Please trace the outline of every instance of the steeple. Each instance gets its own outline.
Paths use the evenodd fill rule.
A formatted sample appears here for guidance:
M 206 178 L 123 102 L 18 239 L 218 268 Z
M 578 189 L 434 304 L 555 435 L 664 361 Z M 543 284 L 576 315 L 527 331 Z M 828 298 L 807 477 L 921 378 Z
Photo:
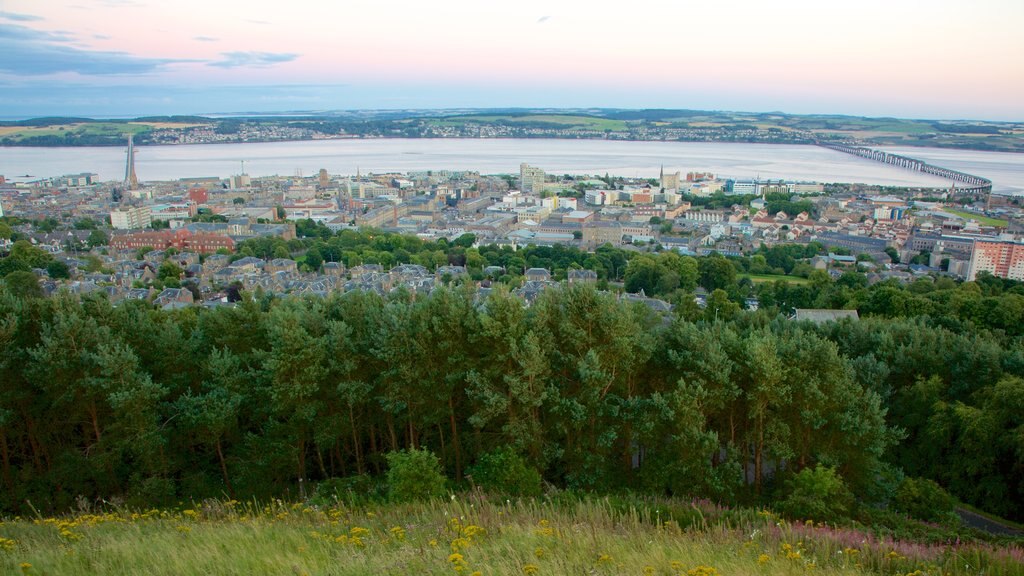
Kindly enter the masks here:
M 135 170 L 133 137 L 130 133 L 128 136 L 128 145 L 125 176 L 124 183 L 125 188 L 129 190 L 139 190 L 139 185 Z

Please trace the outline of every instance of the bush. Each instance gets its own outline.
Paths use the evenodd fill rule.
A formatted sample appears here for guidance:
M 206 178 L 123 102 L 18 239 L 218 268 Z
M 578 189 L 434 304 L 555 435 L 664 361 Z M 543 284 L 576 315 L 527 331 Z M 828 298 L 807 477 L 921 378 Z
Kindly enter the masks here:
M 350 505 L 382 500 L 385 493 L 380 481 L 368 475 L 364 474 L 338 478 L 329 478 L 318 483 L 312 495 L 309 499 L 309 504 L 324 505 L 331 505 L 341 501 Z
M 819 465 L 817 467 L 804 469 L 786 482 L 787 497 L 781 501 L 779 506 L 782 513 L 793 519 L 809 519 L 817 521 L 834 521 L 848 517 L 853 498 L 841 476 L 837 474 L 834 468 Z
M 509 448 L 503 448 L 499 450 L 481 455 L 476 464 L 468 470 L 473 482 L 485 490 L 512 496 L 540 496 L 542 492 L 542 483 L 541 476 L 537 470 L 527 465 L 524 459 Z
M 391 500 L 396 501 L 407 501 L 434 498 L 445 495 L 445 478 L 442 473 L 440 462 L 436 455 L 427 450 L 412 449 L 395 452 L 390 452 L 385 455 L 389 468 L 387 473 L 388 493 Z
M 927 521 L 944 522 L 956 519 L 955 510 L 956 502 L 954 498 L 935 482 L 928 479 L 906 477 L 898 486 L 893 503 L 894 508 L 915 518 Z

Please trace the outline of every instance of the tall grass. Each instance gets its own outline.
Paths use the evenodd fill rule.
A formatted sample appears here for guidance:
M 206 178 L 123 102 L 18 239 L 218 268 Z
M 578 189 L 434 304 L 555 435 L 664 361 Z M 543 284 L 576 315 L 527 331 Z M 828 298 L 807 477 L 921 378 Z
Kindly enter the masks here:
M 312 575 L 413 574 L 616 574 L 701 576 L 739 574 L 782 575 L 811 573 L 831 575 L 877 574 L 1024 575 L 1022 549 L 978 544 L 962 545 L 915 544 L 875 538 L 861 532 L 816 525 L 787 523 L 765 512 L 726 509 L 707 502 L 664 501 L 647 507 L 597 498 L 579 501 L 493 500 L 475 493 L 432 502 L 362 506 L 208 501 L 174 510 L 84 512 L 57 518 L 9 519 L 0 524 L 0 572 L 12 574 L 199 575 L 307 574 Z

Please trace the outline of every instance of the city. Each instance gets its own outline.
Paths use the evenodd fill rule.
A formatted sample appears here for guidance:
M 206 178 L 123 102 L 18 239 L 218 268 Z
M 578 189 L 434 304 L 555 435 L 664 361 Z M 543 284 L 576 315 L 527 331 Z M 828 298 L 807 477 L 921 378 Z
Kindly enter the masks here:
M 195 0 L 2 0 L 0 15 L 0 573 L 27 576 L 453 575 L 458 576 L 1024 576 L 1024 98 L 1024 1 L 932 2 L 774 0 L 770 2 L 390 0 L 386 2 Z
M 1024 210 L 1016 197 L 939 189 L 880 189 L 805 182 L 733 180 L 702 172 L 662 171 L 658 179 L 548 175 L 539 167 L 522 164 L 518 175 L 483 175 L 473 172 L 433 172 L 333 175 L 324 170 L 311 177 L 194 177 L 140 185 L 130 156 L 124 182 L 102 183 L 91 173 L 11 183 L 0 180 L 0 207 L 19 222 L 0 246 L 9 250 L 14 235 L 57 257 L 69 270 L 65 278 L 54 278 L 36 268 L 44 293 L 104 291 L 115 301 L 125 298 L 146 298 L 167 306 L 225 303 L 229 285 L 275 293 L 328 293 L 368 287 L 383 293 L 399 288 L 428 289 L 446 275 L 464 275 L 478 285 L 489 285 L 486 261 L 434 262 L 398 257 L 382 262 L 358 262 L 308 257 L 301 241 L 267 261 L 235 250 L 254 237 L 287 240 L 345 231 L 372 230 L 413 236 L 427 242 L 470 238 L 472 248 L 566 245 L 588 253 L 606 244 L 634 252 L 673 251 L 685 256 L 750 256 L 763 246 L 818 243 L 822 253 L 808 260 L 793 280 L 804 279 L 812 269 L 826 270 L 835 280 L 850 269 L 864 272 L 872 283 L 892 278 L 904 283 L 941 276 L 972 281 L 982 272 L 1013 280 L 1024 280 L 1024 249 L 1020 243 Z M 157 292 L 151 285 L 164 261 L 175 263 L 181 270 L 175 286 Z M 493 270 L 520 289 L 530 270 Z M 589 270 L 605 286 L 622 280 L 622 272 Z M 577 270 L 544 270 L 543 282 L 565 281 Z M 760 271 L 785 279 L 785 270 Z M 40 232 L 40 220 L 54 229 Z

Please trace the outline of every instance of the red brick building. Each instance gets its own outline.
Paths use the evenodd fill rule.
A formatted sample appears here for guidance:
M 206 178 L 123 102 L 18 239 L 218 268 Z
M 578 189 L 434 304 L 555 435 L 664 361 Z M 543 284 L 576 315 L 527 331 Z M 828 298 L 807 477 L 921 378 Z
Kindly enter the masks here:
M 192 188 L 188 191 L 188 199 L 198 205 L 203 205 L 207 204 L 208 200 L 208 190 L 205 188 L 196 187 Z
M 114 236 L 110 241 L 110 246 L 118 250 L 134 250 L 146 247 L 162 250 L 173 247 L 183 252 L 211 253 L 223 248 L 233 250 L 235 246 L 233 239 L 226 235 L 213 233 L 195 233 L 183 228 L 174 231 L 168 230 L 140 232 Z

